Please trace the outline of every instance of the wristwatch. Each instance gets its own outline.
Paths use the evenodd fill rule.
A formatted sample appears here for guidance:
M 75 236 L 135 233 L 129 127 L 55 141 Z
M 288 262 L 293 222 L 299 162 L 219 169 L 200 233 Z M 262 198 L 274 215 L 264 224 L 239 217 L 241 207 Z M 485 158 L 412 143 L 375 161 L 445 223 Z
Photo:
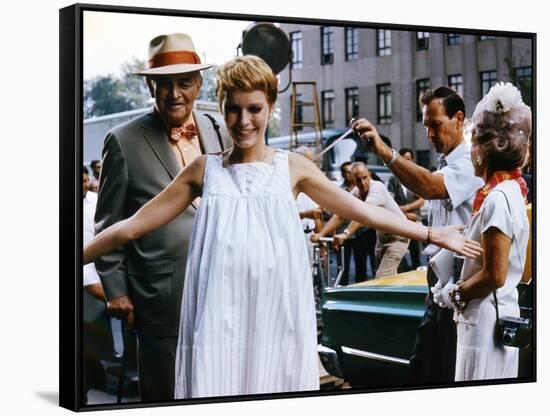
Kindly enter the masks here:
M 349 230 L 347 228 L 345 229 L 344 229 L 343 233 L 347 236 L 351 235 L 350 234 Z
M 391 159 L 383 164 L 387 167 L 389 167 L 394 164 L 397 159 L 398 159 L 399 155 L 399 154 L 396 150 L 392 148 L 391 150 L 392 154 L 392 155 Z

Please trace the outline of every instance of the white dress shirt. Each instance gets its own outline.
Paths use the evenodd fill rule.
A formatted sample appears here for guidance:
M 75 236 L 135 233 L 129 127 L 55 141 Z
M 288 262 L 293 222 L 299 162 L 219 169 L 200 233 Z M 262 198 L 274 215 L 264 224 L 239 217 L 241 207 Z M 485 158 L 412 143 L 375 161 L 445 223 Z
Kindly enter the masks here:
M 433 174 L 439 174 L 444 176 L 444 182 L 449 198 L 443 199 L 431 200 L 430 204 L 428 221 L 430 226 L 437 227 L 441 227 L 451 225 L 466 225 L 470 220 L 473 201 L 476 191 L 484 185 L 484 181 L 479 177 L 475 176 L 473 166 L 471 160 L 471 150 L 469 145 L 464 141 L 450 153 L 439 157 L 439 169 Z M 425 250 L 426 254 L 433 256 L 441 249 L 431 243 Z
M 95 236 L 94 223 L 94 217 L 96 209 L 97 199 L 97 193 L 88 191 L 83 199 L 83 244 L 87 243 Z M 83 267 L 83 286 L 99 283 L 100 279 L 93 262 L 88 264 Z

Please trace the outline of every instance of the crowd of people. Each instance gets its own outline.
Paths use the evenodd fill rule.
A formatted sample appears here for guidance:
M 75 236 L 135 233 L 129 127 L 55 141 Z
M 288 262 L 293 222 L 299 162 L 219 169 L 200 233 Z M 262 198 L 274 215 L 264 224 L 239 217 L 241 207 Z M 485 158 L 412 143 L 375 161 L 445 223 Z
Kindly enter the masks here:
M 144 76 L 155 103 L 152 111 L 110 131 L 105 139 L 94 223 L 94 238 L 85 237 L 84 268 L 95 265 L 109 313 L 137 332 L 140 397 L 143 401 L 312 390 L 319 390 L 316 324 L 308 242 L 333 234 L 336 245 L 351 248 L 345 262 L 355 255 L 356 281 L 367 279 L 366 254 L 373 250 L 375 277 L 394 274 L 409 249 L 413 266 L 419 265 L 420 241 L 430 259 L 442 248 L 456 253 L 456 280 L 442 281 L 428 268 L 430 294 L 410 365 L 412 382 L 427 383 L 515 376 L 518 354 L 492 341 L 490 327 L 495 325 L 494 291 L 502 314 L 519 314 L 515 286 L 524 264 L 528 232 L 523 206 L 526 186 L 518 174 L 528 157 L 519 151 L 530 140 L 530 113 L 519 97 L 509 98 L 512 85 L 496 86 L 478 106 L 470 124 L 473 149 L 464 141 L 465 109 L 461 97 L 453 90 L 443 86 L 422 95 L 423 116 L 428 138 L 440 155 L 440 166 L 434 173 L 414 163 L 411 149 L 394 150 L 383 141 L 373 124 L 364 118 L 353 122 L 353 130 L 391 170 L 394 176 L 388 185 L 373 180 L 367 166 L 361 162 L 342 165 L 343 186 L 334 185 L 310 159 L 306 148 L 294 153 L 267 147 L 264 135 L 278 95 L 278 79 L 266 63 L 256 56 L 236 57 L 217 69 L 215 90 L 222 119 L 192 110 L 202 84 L 201 72 L 214 66 L 202 63 L 188 34 L 161 35 L 150 42 L 148 67 L 137 74 Z M 418 211 L 426 199 L 430 203 L 428 225 L 423 224 Z M 321 223 L 323 209 L 333 214 L 326 224 Z

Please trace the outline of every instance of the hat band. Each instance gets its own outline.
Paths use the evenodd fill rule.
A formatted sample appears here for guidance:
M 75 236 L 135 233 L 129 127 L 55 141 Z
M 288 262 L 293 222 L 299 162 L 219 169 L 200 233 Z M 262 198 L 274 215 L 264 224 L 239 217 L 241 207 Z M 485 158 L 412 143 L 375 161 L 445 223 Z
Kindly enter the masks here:
M 156 68 L 170 65 L 185 64 L 200 64 L 201 62 L 200 58 L 195 52 L 189 51 L 174 51 L 170 52 L 166 52 L 158 54 L 149 59 L 148 64 L 148 68 Z

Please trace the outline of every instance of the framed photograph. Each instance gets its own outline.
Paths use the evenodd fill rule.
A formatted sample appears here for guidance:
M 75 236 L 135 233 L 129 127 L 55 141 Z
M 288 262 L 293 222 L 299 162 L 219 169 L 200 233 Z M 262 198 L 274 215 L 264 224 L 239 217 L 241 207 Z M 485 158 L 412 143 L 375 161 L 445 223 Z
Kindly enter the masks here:
M 536 176 L 536 33 L 316 19 L 78 4 L 60 10 L 60 392 L 60 406 L 77 411 L 334 395 L 536 381 Z M 444 226 L 465 225 L 464 234 Z

